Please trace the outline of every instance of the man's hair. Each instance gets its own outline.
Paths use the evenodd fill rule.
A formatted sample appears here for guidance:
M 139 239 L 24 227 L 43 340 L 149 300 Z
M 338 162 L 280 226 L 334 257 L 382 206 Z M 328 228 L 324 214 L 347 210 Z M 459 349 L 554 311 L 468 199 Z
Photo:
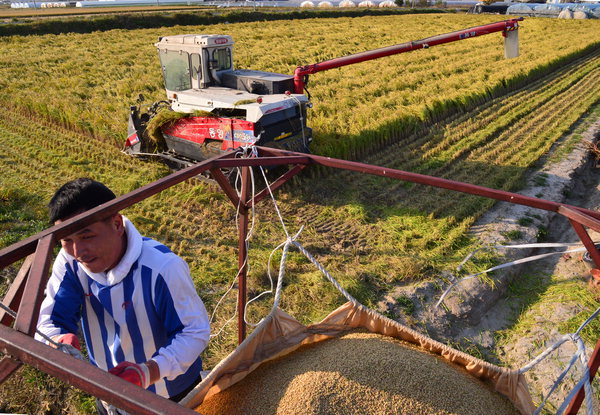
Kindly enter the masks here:
M 66 183 L 58 189 L 48 204 L 50 220 L 52 224 L 59 220 L 64 220 L 78 214 L 91 209 L 116 198 L 115 194 L 107 187 L 103 184 L 88 178 L 79 178 Z

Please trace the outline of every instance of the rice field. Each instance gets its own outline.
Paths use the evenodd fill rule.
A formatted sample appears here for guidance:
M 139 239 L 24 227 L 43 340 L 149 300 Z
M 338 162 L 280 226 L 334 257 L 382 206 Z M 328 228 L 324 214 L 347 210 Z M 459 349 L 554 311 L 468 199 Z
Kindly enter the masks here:
M 128 108 L 142 92 L 150 102 L 165 97 L 154 44 L 159 36 L 181 33 L 226 33 L 232 35 L 236 43 L 234 60 L 236 67 L 291 74 L 296 66 L 500 20 L 497 16 L 443 14 L 302 20 L 301 32 L 291 21 L 260 22 L 224 25 L 175 27 L 134 31 L 120 30 L 82 34 L 4 37 L 0 39 L 3 61 L 0 67 L 0 89 L 4 90 L 3 100 L 119 146 L 125 137 Z M 308 119 L 315 132 L 314 153 L 341 157 L 354 157 L 392 138 L 403 136 L 421 122 L 429 122 L 461 107 L 484 102 L 487 96 L 514 86 L 531 74 L 599 43 L 600 24 L 595 20 L 566 22 L 559 19 L 528 19 L 521 24 L 521 57 L 511 60 L 503 59 L 502 36 L 498 33 L 311 75 L 309 87 L 315 106 Z M 46 99 L 38 99 L 42 91 Z M 347 36 L 358 32 L 362 36 Z
M 313 75 L 308 86 L 315 104 L 309 122 L 315 133 L 314 153 L 360 159 L 370 163 L 508 190 L 517 190 L 526 172 L 547 154 L 584 114 L 600 104 L 600 27 L 597 21 L 572 21 L 553 19 L 527 19 L 520 25 L 521 58 L 504 60 L 500 33 Z M 45 228 L 45 202 L 64 181 L 85 175 L 104 182 L 121 195 L 169 173 L 161 164 L 135 160 L 120 152 L 126 131 L 128 108 L 142 92 L 149 102 L 164 98 L 160 69 L 153 45 L 159 35 L 182 33 L 228 33 L 236 40 L 235 66 L 291 74 L 295 66 L 499 20 L 498 16 L 452 15 L 418 15 L 302 20 L 302 31 L 291 21 L 204 26 L 57 35 L 0 37 L 0 104 L 0 169 L 11 174 L 0 174 L 0 248 Z M 466 236 L 471 223 L 490 206 L 489 200 L 349 173 L 313 173 L 277 194 L 279 206 L 292 233 L 305 226 L 300 242 L 319 259 L 352 295 L 373 307 L 387 287 L 398 282 L 436 277 L 444 270 L 453 268 L 476 243 Z M 188 261 L 199 293 L 211 312 L 237 273 L 236 210 L 214 184 L 190 180 L 124 211 L 145 235 L 161 240 Z M 320 319 L 344 300 L 306 260 L 294 251 L 288 259 L 283 308 L 304 323 Z M 266 202 L 257 208 L 250 254 L 249 297 L 268 289 L 267 261 L 272 249 L 285 239 L 272 205 Z M 235 344 L 235 328 L 230 326 L 211 345 L 204 358 L 209 368 Z M 234 311 L 234 294 L 228 296 L 213 326 L 216 332 Z M 249 320 L 258 321 L 270 306 L 270 296 L 250 307 Z M 471 266 L 484 270 L 489 258 Z

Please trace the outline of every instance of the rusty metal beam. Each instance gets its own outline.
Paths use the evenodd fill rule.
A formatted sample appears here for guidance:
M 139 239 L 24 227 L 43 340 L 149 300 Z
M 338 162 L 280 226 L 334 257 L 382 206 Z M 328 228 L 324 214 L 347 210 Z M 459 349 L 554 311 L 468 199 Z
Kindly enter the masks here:
M 27 256 L 2 301 L 3 304 L 15 312 L 18 310 L 22 297 L 33 259 L 34 255 Z M 14 321 L 13 317 L 3 309 L 0 309 L 0 324 L 8 326 Z
M 35 332 L 36 326 L 39 315 L 40 306 L 43 299 L 45 286 L 47 281 L 54 241 L 54 236 L 51 234 L 40 239 L 38 245 L 27 281 L 15 323 L 15 329 L 32 336 Z
M 600 220 L 600 212 L 537 198 L 525 196 L 519 194 L 446 179 L 384 167 L 309 154 L 304 156 L 309 159 L 311 164 L 316 164 L 328 167 L 336 168 L 400 180 L 461 192 L 541 209 L 556 212 L 560 206 L 564 206 Z M 273 148 L 260 148 L 264 154 L 273 155 L 279 155 L 288 157 L 301 155 L 302 154 Z
M 236 191 L 231 185 L 228 179 L 222 172 L 220 169 L 215 168 L 210 170 L 210 172 L 213 178 L 220 186 L 226 195 L 227 195 L 234 206 L 238 206 L 240 202 L 239 198 Z
M 571 207 L 565 206 L 560 206 L 557 212 L 564 216 L 592 229 L 597 232 L 600 232 L 600 220 L 597 219 L 580 211 L 576 210 Z
M 596 248 L 594 243 L 585 229 L 580 223 L 573 219 L 569 219 L 569 221 L 579 237 L 586 249 L 589 253 L 591 258 L 594 263 L 596 268 L 600 268 L 600 254 Z
M 132 191 L 115 199 L 49 228 L 22 241 L 0 250 L 0 269 L 9 265 L 21 258 L 34 252 L 36 248 L 37 240 L 52 233 L 55 235 L 57 241 L 83 227 L 103 219 L 119 211 L 177 184 L 200 174 L 209 169 L 220 167 L 214 164 L 217 160 L 226 159 L 235 155 L 235 150 L 225 154 L 188 167 Z
M 271 157 L 245 158 L 224 159 L 214 160 L 213 165 L 219 168 L 227 168 L 249 166 L 275 166 L 285 164 L 311 164 L 312 157 L 299 153 L 295 153 L 292 155 L 286 155 Z
M 0 361 L 0 384 L 7 380 L 20 366 L 21 367 L 22 363 L 14 359 L 9 356 L 4 356 Z
M 140 415 L 189 415 L 197 413 L 121 379 L 88 363 L 77 359 L 50 347 L 18 331 L 0 325 L 0 351 L 13 357 L 44 372 L 56 377 L 78 388 L 133 414 Z
M 598 339 L 594 350 L 588 364 L 590 375 L 590 382 L 591 384 L 600 366 L 600 339 Z M 564 415 L 576 415 L 578 412 L 585 396 L 585 391 L 583 387 L 582 387 L 575 396 L 569 405 Z

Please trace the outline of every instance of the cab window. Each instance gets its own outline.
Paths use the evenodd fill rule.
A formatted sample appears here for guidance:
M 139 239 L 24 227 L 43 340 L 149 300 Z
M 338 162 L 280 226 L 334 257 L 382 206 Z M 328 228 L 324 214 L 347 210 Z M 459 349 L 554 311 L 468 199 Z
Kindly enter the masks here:
M 198 79 L 202 79 L 202 72 L 200 55 L 195 53 L 193 53 L 190 57 L 192 73 L 192 80 L 197 81 Z
M 191 80 L 189 66 L 189 56 L 187 52 L 174 51 L 160 50 L 159 53 L 165 84 L 165 89 L 173 91 L 181 91 L 191 89 Z
M 231 52 L 229 48 L 221 48 L 213 50 L 212 55 L 212 60 L 217 62 L 216 70 L 226 70 L 231 68 Z

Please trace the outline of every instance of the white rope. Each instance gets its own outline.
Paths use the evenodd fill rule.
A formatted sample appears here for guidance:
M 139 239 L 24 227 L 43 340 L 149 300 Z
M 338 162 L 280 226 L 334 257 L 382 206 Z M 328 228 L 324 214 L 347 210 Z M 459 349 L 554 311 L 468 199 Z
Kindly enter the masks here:
M 281 260 L 280 261 L 280 265 L 278 278 L 275 296 L 273 303 L 272 312 L 278 307 L 281 299 L 281 295 L 283 283 L 283 279 L 285 271 L 285 264 L 289 247 L 292 242 L 291 240 L 287 240 L 283 247 Z
M 581 379 L 563 402 L 556 415 L 560 415 L 581 387 L 584 387 L 586 394 L 587 415 L 593 415 L 592 394 L 588 362 L 585 345 L 580 336 L 580 332 L 595 318 L 600 314 L 600 307 L 583 323 L 582 323 L 575 333 L 566 334 L 527 364 L 518 370 L 518 374 L 522 374 L 533 368 L 566 342 L 570 340 L 577 345 L 577 350 L 573 355 L 566 369 L 557 378 L 539 406 L 533 415 L 539 415 L 549 398 L 556 389 L 563 381 L 566 375 L 575 364 L 578 359 L 580 360 L 584 373 Z
M 272 251 L 269 257 L 268 264 L 268 270 L 267 274 L 270 282 L 270 289 L 264 291 L 258 295 L 249 300 L 246 304 L 244 310 L 244 322 L 250 326 L 255 327 L 259 325 L 262 320 L 262 318 L 258 323 L 254 323 L 250 322 L 247 318 L 247 312 L 249 304 L 257 300 L 261 297 L 267 294 L 273 293 L 273 279 L 271 273 L 271 263 L 274 253 L 288 242 L 284 242 L 279 245 L 274 249 Z
M 268 191 L 283 230 L 286 236 L 286 241 L 277 246 L 270 254 L 268 264 L 268 275 L 270 282 L 270 289 L 263 292 L 247 302 L 244 312 L 244 319 L 245 323 L 255 327 L 260 324 L 260 320 L 257 324 L 252 323 L 247 320 L 247 306 L 262 296 L 273 292 L 273 281 L 271 273 L 271 266 L 272 258 L 275 252 L 282 248 L 282 256 L 280 260 L 280 264 L 278 278 L 273 305 L 271 313 L 278 307 L 280 302 L 285 271 L 285 264 L 290 245 L 296 246 L 325 276 L 342 294 L 347 299 L 354 304 L 358 304 L 358 301 L 351 296 L 307 250 L 299 243 L 296 240 L 302 231 L 303 227 L 291 238 L 289 234 L 282 215 L 271 189 L 270 184 L 261 165 L 260 167 L 261 171 Z
M 285 256 L 287 253 L 287 246 L 292 238 L 290 237 L 282 215 L 276 200 L 272 192 L 269 180 L 267 178 L 264 170 L 262 166 L 259 166 L 266 188 L 268 191 L 279 219 L 282 228 L 286 236 L 286 241 L 277 246 L 271 253 L 269 257 L 267 274 L 270 282 L 270 289 L 264 291 L 247 302 L 244 311 L 244 322 L 250 326 L 255 327 L 259 325 L 261 320 L 257 323 L 248 322 L 247 315 L 248 305 L 257 300 L 264 295 L 273 293 L 273 278 L 271 272 L 271 268 L 272 258 L 275 252 L 284 247 Z M 283 255 L 280 261 L 280 273 L 278 279 L 278 288 L 283 280 L 282 268 L 285 262 L 285 258 Z M 277 298 L 277 290 L 276 293 L 276 297 L 273 302 L 279 303 L 279 298 Z M 302 227 L 296 235 L 294 239 L 302 232 Z M 257 151 L 254 147 L 253 151 L 257 156 Z M 274 305 L 273 310 L 276 306 Z
M 346 299 L 356 305 L 360 303 L 346 291 L 329 273 L 308 251 L 306 251 L 302 245 L 295 241 L 291 242 L 322 272 L 325 276 L 342 294 Z
M 580 246 L 582 243 L 531 243 L 529 244 L 500 245 L 495 245 L 482 247 L 475 250 L 468 254 L 462 262 L 458 266 L 456 270 L 460 271 L 466 262 L 472 258 L 476 253 L 482 250 L 503 249 L 513 249 L 536 248 L 560 248 L 572 246 Z
M 260 165 L 260 170 L 263 176 L 263 178 L 266 184 L 266 187 L 268 191 L 279 219 L 283 230 L 285 234 L 287 239 L 290 239 L 290 236 L 285 225 L 284 220 L 279 208 L 276 200 L 272 192 L 270 184 L 268 180 L 267 179 L 264 169 Z
M 435 308 L 439 307 L 440 305 L 453 288 L 463 282 L 474 278 L 480 275 L 500 269 L 541 259 L 555 255 L 562 255 L 568 253 L 572 253 L 586 251 L 585 246 L 577 249 L 541 254 L 527 257 L 515 260 L 489 268 L 483 271 L 469 275 L 457 280 L 455 278 L 442 294 L 434 307 Z M 465 258 L 457 267 L 456 272 L 460 271 L 466 262 L 474 256 L 474 254 L 483 249 L 512 249 L 535 248 L 551 248 L 556 247 L 579 246 L 582 244 L 578 243 L 536 243 L 534 244 L 506 245 L 498 245 L 487 248 L 480 248 L 468 254 Z

